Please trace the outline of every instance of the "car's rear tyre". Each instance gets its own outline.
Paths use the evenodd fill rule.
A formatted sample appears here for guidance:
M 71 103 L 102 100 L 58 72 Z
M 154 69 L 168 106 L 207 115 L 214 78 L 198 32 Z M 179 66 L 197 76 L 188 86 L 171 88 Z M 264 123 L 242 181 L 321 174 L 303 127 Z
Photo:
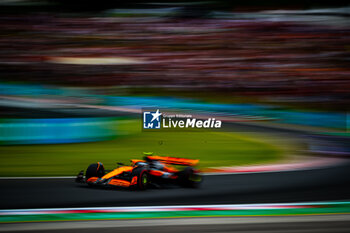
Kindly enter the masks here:
M 132 176 L 132 178 L 136 176 L 137 178 L 137 183 L 131 187 L 134 189 L 141 190 L 144 190 L 148 188 L 150 180 L 149 179 L 149 175 L 147 170 L 142 167 L 137 167 L 139 168 L 135 168 L 132 172 L 131 178 Z
M 87 180 L 92 177 L 98 177 L 100 178 L 105 175 L 105 172 L 104 167 L 102 163 L 99 162 L 94 164 L 89 165 L 89 166 L 86 171 L 85 176 L 86 180 Z
M 201 174 L 197 172 L 194 168 L 190 167 L 186 167 L 186 168 L 178 173 L 179 178 L 178 179 L 180 185 L 184 187 L 193 188 L 198 188 L 200 185 L 203 179 Z

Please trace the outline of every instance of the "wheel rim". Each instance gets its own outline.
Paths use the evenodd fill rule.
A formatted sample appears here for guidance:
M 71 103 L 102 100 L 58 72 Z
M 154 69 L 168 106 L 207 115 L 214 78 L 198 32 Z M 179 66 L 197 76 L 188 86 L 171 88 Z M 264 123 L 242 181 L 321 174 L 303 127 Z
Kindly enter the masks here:
M 189 180 L 193 182 L 200 182 L 201 180 L 201 176 L 197 174 L 193 174 L 193 173 L 189 176 Z
M 147 178 L 147 174 L 143 174 L 141 180 L 142 184 L 145 185 L 147 184 L 148 179 Z

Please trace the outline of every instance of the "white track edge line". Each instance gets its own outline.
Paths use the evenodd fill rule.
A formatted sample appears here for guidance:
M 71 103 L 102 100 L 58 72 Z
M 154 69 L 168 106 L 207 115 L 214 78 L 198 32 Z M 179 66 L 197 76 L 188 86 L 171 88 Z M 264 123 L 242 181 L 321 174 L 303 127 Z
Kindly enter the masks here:
M 246 204 L 236 204 L 202 205 L 177 205 L 155 206 L 139 206 L 117 207 L 88 207 L 66 208 L 49 208 L 27 209 L 4 209 L 0 210 L 0 212 L 5 212 L 26 211 L 51 211 L 74 210 L 95 210 L 104 209 L 108 210 L 119 209 L 151 209 L 155 208 L 157 209 L 180 208 L 193 208 L 228 207 L 253 207 L 276 206 L 287 206 L 310 205 L 316 205 L 339 204 L 349 204 L 350 201 L 342 200 L 344 201 L 331 201 L 309 202 L 294 202 L 272 203 L 268 203 Z

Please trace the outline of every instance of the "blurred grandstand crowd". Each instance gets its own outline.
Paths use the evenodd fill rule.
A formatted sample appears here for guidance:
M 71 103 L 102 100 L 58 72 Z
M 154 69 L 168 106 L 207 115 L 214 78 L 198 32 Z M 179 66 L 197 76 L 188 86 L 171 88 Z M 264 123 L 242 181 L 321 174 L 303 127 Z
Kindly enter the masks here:
M 161 87 L 187 89 L 207 88 L 233 91 L 237 93 L 253 95 L 288 96 L 307 96 L 343 99 L 349 99 L 350 78 L 350 27 L 342 25 L 311 24 L 300 22 L 273 20 L 206 18 L 208 19 L 184 19 L 153 17 L 118 17 L 48 14 L 40 14 L 4 15 L 0 16 L 0 81 L 11 81 L 74 86 L 109 86 L 113 85 L 128 87 Z M 68 58 L 78 61 L 82 58 L 91 58 L 88 65 L 82 63 L 64 62 Z M 93 61 L 103 57 L 117 60 L 108 64 Z M 129 59 L 125 62 L 118 62 L 120 58 Z

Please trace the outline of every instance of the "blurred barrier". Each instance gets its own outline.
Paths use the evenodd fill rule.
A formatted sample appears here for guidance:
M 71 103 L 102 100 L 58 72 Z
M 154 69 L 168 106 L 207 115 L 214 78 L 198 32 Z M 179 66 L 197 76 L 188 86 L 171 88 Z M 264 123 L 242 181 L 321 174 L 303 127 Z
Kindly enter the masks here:
M 107 105 L 136 107 L 138 108 L 142 107 L 147 108 L 172 108 L 199 111 L 213 112 L 228 115 L 241 115 L 263 117 L 264 119 L 268 119 L 283 123 L 320 127 L 332 128 L 345 130 L 347 126 L 346 113 L 334 112 L 306 111 L 287 109 L 282 109 L 278 106 L 274 106 L 254 104 L 226 104 L 201 102 L 192 100 L 167 97 L 105 97 L 106 103 Z
M 184 99 L 168 97 L 135 97 L 131 96 L 125 97 L 118 96 L 116 97 L 107 97 L 106 95 L 105 99 L 107 105 L 116 105 L 135 106 L 148 108 L 152 107 L 163 108 L 171 108 L 186 109 L 197 110 L 218 112 L 227 113 L 236 113 L 245 114 L 259 111 L 265 109 L 266 107 L 258 105 L 252 104 L 223 104 L 209 103 L 197 101 L 190 99 Z
M 308 142 L 309 146 L 309 151 L 316 154 L 320 155 L 321 154 L 338 156 L 349 157 L 350 155 L 349 138 L 348 134 L 347 136 L 343 135 L 309 135 L 308 138 L 309 138 Z
M 133 108 L 156 108 L 177 109 L 198 111 L 202 111 L 227 115 L 237 115 L 250 117 L 251 116 L 260 118 L 265 120 L 267 119 L 282 123 L 319 127 L 323 127 L 344 130 L 347 128 L 347 120 L 346 113 L 342 112 L 309 111 L 305 111 L 290 109 L 284 109 L 278 106 L 244 103 L 238 104 L 233 104 L 211 103 L 190 99 L 167 97 L 161 97 L 119 96 L 98 95 L 89 93 L 89 91 L 77 88 L 60 88 L 53 86 L 27 85 L 10 84 L 0 84 L 0 93 L 7 95 L 37 95 L 67 96 L 75 96 L 99 99 L 107 106 L 125 106 Z
M 41 85 L 21 84 L 7 84 L 1 83 L 0 86 L 0 93 L 3 95 L 35 95 L 33 96 L 42 95 L 61 95 L 64 93 L 63 89 Z
M 106 140 L 118 135 L 117 124 L 117 118 L 61 118 L 59 119 L 4 119 L 0 120 L 0 144 L 47 144 L 66 143 L 85 142 Z
M 347 120 L 346 113 L 326 112 L 317 112 L 290 110 L 279 110 L 275 111 L 266 112 L 266 115 L 263 111 L 262 114 L 271 117 L 276 116 L 277 120 L 283 123 L 294 124 L 319 127 L 335 128 L 337 129 L 346 130 L 347 124 Z
M 76 88 L 61 87 L 53 85 L 49 85 L 29 84 L 18 84 L 0 83 L 0 91 L 1 95 L 7 95 L 12 96 L 10 95 L 19 96 L 34 96 L 34 97 L 50 95 L 55 96 L 74 96 L 84 95 L 88 94 L 81 88 L 80 89 Z

